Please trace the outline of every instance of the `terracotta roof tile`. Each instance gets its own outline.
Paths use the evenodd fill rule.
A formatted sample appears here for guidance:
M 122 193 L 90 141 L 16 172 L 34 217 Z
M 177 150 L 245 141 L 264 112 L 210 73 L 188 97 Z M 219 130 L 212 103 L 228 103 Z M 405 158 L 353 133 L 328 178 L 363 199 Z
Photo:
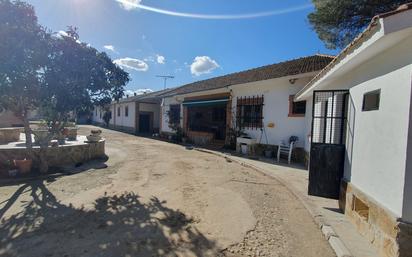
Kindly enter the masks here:
M 279 63 L 260 67 L 248 70 L 213 78 L 184 85 L 163 95 L 166 96 L 189 93 L 222 88 L 227 86 L 265 80 L 306 73 L 323 70 L 322 69 L 326 66 L 334 59 L 334 56 L 317 54 L 319 55 L 304 57 Z

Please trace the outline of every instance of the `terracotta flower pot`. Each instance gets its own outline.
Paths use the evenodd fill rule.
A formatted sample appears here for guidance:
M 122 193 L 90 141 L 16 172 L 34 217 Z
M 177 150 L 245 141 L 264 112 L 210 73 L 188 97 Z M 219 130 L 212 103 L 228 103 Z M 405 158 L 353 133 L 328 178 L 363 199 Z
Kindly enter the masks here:
M 76 141 L 77 139 L 77 134 L 78 128 L 76 127 L 68 127 L 64 129 L 67 129 L 67 134 L 66 134 L 69 141 Z
M 97 135 L 92 135 L 94 134 L 87 136 L 87 138 L 88 142 L 93 143 L 99 142 L 101 140 L 101 136 Z
M 32 160 L 28 160 L 27 159 L 23 160 L 14 160 L 14 164 L 17 168 L 21 174 L 26 174 L 30 172 L 32 167 Z

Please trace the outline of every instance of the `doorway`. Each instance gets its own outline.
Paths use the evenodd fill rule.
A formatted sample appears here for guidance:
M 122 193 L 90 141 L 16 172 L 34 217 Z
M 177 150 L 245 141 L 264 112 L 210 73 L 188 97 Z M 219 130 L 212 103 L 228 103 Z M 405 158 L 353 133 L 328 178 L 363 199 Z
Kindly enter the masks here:
M 153 119 L 153 113 L 140 113 L 139 116 L 139 133 L 145 134 L 149 134 L 152 133 L 153 123 L 152 125 Z
M 331 90 L 329 91 L 314 91 L 313 96 L 312 123 L 311 144 L 310 157 L 308 194 L 311 195 L 329 198 L 338 199 L 339 197 L 341 179 L 343 178 L 345 155 L 345 143 L 347 120 L 347 107 L 349 92 L 348 90 Z

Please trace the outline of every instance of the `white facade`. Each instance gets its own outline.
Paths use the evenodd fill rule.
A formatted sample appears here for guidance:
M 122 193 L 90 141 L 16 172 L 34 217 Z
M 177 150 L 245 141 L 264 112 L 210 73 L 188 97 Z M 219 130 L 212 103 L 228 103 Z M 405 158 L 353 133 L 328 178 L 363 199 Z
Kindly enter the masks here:
M 136 106 L 136 102 L 126 102 L 124 103 L 117 103 L 113 105 L 115 112 L 112 112 L 112 115 L 113 125 L 123 127 L 134 128 L 135 126 L 135 122 L 136 112 L 135 114 Z M 128 114 L 126 117 L 126 109 L 128 109 Z
M 120 103 L 115 102 L 110 105 L 111 117 L 109 124 L 111 127 L 133 133 L 139 133 L 138 120 L 140 114 L 144 114 L 151 113 L 153 118 L 151 126 L 150 127 L 157 131 L 158 131 L 160 124 L 160 104 L 156 103 L 143 102 L 135 101 L 125 101 Z M 105 111 L 102 107 L 95 107 L 93 112 L 92 121 L 99 124 L 104 124 L 103 116 Z M 125 114 L 127 109 L 127 115 Z
M 291 136 L 296 136 L 300 139 L 297 143 L 297 147 L 303 147 L 307 144 L 306 123 L 305 117 L 289 117 L 289 99 L 305 86 L 315 74 L 311 73 L 292 77 L 285 77 L 249 83 L 231 86 L 232 92 L 232 108 L 236 111 L 236 101 L 237 97 L 258 96 L 264 95 L 263 118 L 263 123 L 264 131 L 257 129 L 243 129 L 250 136 L 258 140 L 261 138 L 261 143 L 266 145 L 266 136 L 261 133 L 266 133 L 268 141 L 267 144 L 273 145 L 277 145 L 282 141 L 287 142 Z M 293 84 L 288 81 L 292 78 L 298 78 Z M 310 115 L 308 111 L 308 102 L 305 116 Z M 274 127 L 268 127 L 269 123 L 274 123 Z
M 304 87 L 313 77 L 317 73 L 308 73 L 295 76 L 285 77 L 234 85 L 223 88 L 192 93 L 167 97 L 163 99 L 161 110 L 162 114 L 161 122 L 162 120 L 161 132 L 173 133 L 169 126 L 168 113 L 171 105 L 177 104 L 181 105 L 180 109 L 181 113 L 181 125 L 183 128 L 183 108 L 182 103 L 185 98 L 190 97 L 204 96 L 225 93 L 230 93 L 232 101 L 232 115 L 236 117 L 236 102 L 238 97 L 264 96 L 263 119 L 264 132 L 260 129 L 244 129 L 243 131 L 253 138 L 258 140 L 261 139 L 260 143 L 264 144 L 277 145 L 282 141 L 287 142 L 291 136 L 297 136 L 299 140 L 296 147 L 301 147 L 306 149 L 308 140 L 307 127 L 309 125 L 304 117 L 289 117 L 289 99 Z M 311 107 L 308 101 L 307 103 L 305 116 L 311 115 Z M 269 123 L 274 123 L 274 127 L 268 127 Z M 293 78 L 293 83 L 289 82 Z M 268 142 L 265 141 L 267 136 Z
M 378 31 L 360 46 L 351 52 L 327 74 L 309 88 L 296 99 L 300 100 L 312 98 L 311 90 L 340 89 L 349 89 L 348 117 L 346 141 L 346 152 L 344 178 L 372 199 L 398 217 L 407 222 L 412 222 L 412 140 L 411 117 L 412 53 L 410 49 L 412 42 L 412 28 L 395 31 L 393 21 L 400 17 L 390 17 L 391 24 L 387 25 L 381 19 Z M 362 111 L 364 93 L 380 89 L 380 99 L 379 110 L 369 111 Z M 412 26 L 412 11 L 402 13 L 403 18 L 406 14 L 409 21 L 401 22 L 402 26 L 409 22 Z M 308 116 L 307 125 L 312 117 Z M 306 132 L 310 133 L 310 126 Z M 388 32 L 384 30 L 389 26 Z

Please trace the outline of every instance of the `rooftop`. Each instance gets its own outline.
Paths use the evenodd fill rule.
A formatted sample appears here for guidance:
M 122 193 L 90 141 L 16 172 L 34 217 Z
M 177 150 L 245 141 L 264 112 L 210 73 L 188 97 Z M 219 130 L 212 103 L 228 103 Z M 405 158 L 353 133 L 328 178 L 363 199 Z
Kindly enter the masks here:
M 319 71 L 328 65 L 335 57 L 328 55 L 316 54 L 318 55 L 309 56 L 260 67 L 209 79 L 195 82 L 178 87 L 163 93 L 160 95 L 167 96 L 217 89 L 232 85 L 240 84 L 289 76 Z

